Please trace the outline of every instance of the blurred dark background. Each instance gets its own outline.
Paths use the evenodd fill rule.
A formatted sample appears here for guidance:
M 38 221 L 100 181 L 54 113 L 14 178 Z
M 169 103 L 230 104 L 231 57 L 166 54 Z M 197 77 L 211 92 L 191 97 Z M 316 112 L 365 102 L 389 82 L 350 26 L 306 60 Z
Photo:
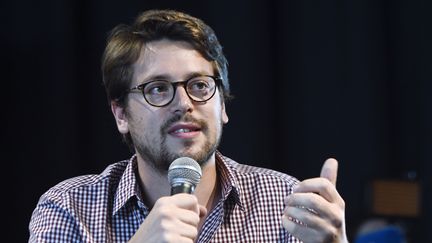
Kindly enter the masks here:
M 43 1 L 18 0 L 1 2 L 1 69 L 4 131 L 3 136 L 3 197 L 3 221 L 7 242 L 25 242 L 28 238 L 28 224 L 33 210 L 41 194 L 60 181 L 77 175 L 101 172 L 107 165 L 130 156 L 128 149 L 122 142 L 107 104 L 100 73 L 100 61 L 108 31 L 120 23 L 130 23 L 140 11 L 152 8 L 166 8 L 182 10 L 202 19 L 214 29 L 229 61 L 229 75 L 235 99 L 226 105 L 231 120 L 225 128 L 221 150 L 226 155 L 240 162 L 275 169 L 295 176 L 301 180 L 319 175 L 322 162 L 330 156 L 340 160 L 338 188 L 347 205 L 346 217 L 349 236 L 352 241 L 359 226 L 369 218 L 381 218 L 404 225 L 410 242 L 432 242 L 431 235 L 427 231 L 432 223 L 431 195 L 432 187 L 432 65 L 431 2 L 426 0 L 411 0 L 269 1 L 265 0 L 243 1 L 131 1 L 83 0 Z M 381 215 L 371 210 L 370 183 L 375 179 L 409 181 L 421 187 L 419 213 L 413 216 Z

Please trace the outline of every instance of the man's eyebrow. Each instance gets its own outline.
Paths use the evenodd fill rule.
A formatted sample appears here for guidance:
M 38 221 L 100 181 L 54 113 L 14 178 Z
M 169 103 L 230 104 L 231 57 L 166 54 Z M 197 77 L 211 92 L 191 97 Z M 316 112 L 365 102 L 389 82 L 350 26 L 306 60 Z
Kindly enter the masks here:
M 158 74 L 156 75 L 152 75 L 148 77 L 141 82 L 141 84 L 147 83 L 155 80 L 165 80 L 169 81 L 170 80 L 170 76 L 168 75 L 162 74 Z
M 184 81 L 195 77 L 202 76 L 212 76 L 212 74 L 208 74 L 204 72 L 192 72 L 188 74 L 187 75 L 184 79 L 180 80 L 174 80 L 171 75 L 165 74 L 161 74 L 151 75 L 141 82 L 141 84 L 147 83 L 156 80 L 164 80 L 172 82 Z
M 203 72 L 193 72 L 189 74 L 188 74 L 187 78 L 183 80 L 187 80 L 195 77 L 204 76 L 212 76 L 212 74 L 210 74 Z

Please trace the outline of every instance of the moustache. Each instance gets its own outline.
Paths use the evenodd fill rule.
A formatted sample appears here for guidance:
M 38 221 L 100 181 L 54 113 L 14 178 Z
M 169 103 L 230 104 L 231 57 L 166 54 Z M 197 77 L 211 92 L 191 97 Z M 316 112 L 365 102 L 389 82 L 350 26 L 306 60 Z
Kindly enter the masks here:
M 161 132 L 161 134 L 165 134 L 171 125 L 177 122 L 186 122 L 195 124 L 199 126 L 202 131 L 206 131 L 208 128 L 208 126 L 205 120 L 199 119 L 194 118 L 192 115 L 188 114 L 180 115 L 181 114 L 177 114 L 167 120 L 163 123 L 160 130 Z

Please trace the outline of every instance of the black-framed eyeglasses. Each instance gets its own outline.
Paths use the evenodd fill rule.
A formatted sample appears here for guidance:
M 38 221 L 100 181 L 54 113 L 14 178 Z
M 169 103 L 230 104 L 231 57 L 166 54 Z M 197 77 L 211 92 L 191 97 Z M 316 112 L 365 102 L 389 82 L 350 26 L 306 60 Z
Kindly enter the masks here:
M 180 81 L 172 82 L 167 80 L 161 79 L 156 79 L 136 86 L 129 89 L 125 91 L 124 95 L 135 90 L 139 90 L 143 95 L 144 99 L 151 105 L 157 107 L 162 107 L 166 106 L 172 102 L 175 96 L 177 86 L 181 85 L 184 87 L 187 94 L 190 99 L 196 102 L 205 102 L 209 100 L 213 97 L 216 92 L 216 88 L 221 80 L 220 78 L 208 75 L 201 75 L 192 77 L 184 81 Z

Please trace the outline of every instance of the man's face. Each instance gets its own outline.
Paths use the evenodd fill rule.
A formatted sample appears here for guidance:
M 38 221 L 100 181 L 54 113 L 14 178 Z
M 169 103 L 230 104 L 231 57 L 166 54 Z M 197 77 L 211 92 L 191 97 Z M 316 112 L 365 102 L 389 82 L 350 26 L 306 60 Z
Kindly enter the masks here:
M 140 156 L 148 163 L 161 172 L 166 172 L 171 162 L 175 159 L 182 156 L 191 157 L 201 164 L 205 163 L 214 153 L 218 145 L 222 131 L 222 125 L 228 121 L 224 104 L 217 88 L 215 95 L 209 101 L 202 103 L 194 102 L 188 96 L 183 86 L 179 85 L 176 89 L 174 100 L 168 105 L 164 107 L 154 107 L 147 103 L 140 92 L 133 92 L 128 95 L 129 99 L 127 110 L 127 116 L 123 108 L 113 107 L 113 112 L 116 118 L 119 131 L 124 134 L 130 132 L 135 148 Z M 155 78 L 163 78 L 173 82 L 186 80 L 195 74 L 214 75 L 214 69 L 212 64 L 204 58 L 186 42 L 163 40 L 149 42 L 143 47 L 139 58 L 134 65 L 134 73 L 131 87 L 132 87 Z

